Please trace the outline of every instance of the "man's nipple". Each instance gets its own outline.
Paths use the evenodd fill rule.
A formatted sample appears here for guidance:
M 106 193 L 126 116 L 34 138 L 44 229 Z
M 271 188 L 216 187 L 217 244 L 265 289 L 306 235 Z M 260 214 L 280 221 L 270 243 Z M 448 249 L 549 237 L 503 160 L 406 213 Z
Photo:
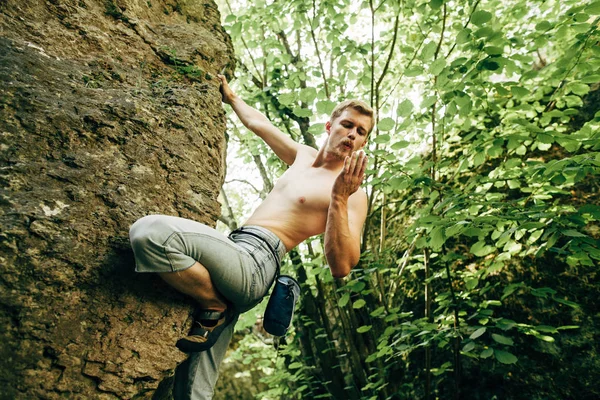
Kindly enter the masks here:
M 302 196 L 302 197 L 299 198 L 299 202 L 302 204 L 305 203 L 306 199 L 306 198 Z

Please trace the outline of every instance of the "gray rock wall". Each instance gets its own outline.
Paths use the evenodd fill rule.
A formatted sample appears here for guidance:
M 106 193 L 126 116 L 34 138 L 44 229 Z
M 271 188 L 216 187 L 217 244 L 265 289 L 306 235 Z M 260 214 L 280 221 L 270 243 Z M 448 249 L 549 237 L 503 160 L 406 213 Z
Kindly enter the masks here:
M 60 398 L 148 398 L 185 356 L 172 345 L 188 331 L 190 302 L 167 287 L 156 276 L 136 275 L 127 236 L 129 227 L 138 217 L 154 213 L 177 215 L 213 225 L 221 210 L 216 199 L 224 176 L 225 124 L 215 73 L 234 65 L 232 43 L 220 25 L 219 12 L 211 0 L 2 0 L 0 10 L 0 399 Z

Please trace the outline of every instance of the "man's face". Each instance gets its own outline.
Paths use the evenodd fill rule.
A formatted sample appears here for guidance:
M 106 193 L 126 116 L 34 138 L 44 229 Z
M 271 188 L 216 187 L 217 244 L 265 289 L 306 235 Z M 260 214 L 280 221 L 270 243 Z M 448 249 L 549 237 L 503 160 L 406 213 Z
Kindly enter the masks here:
M 343 160 L 347 156 L 351 155 L 353 151 L 361 149 L 365 146 L 367 137 L 372 121 L 370 117 L 359 112 L 352 108 L 348 108 L 343 111 L 341 115 L 332 121 L 328 121 L 325 126 L 327 132 L 329 136 L 326 145 L 326 150 L 330 153 L 337 155 Z

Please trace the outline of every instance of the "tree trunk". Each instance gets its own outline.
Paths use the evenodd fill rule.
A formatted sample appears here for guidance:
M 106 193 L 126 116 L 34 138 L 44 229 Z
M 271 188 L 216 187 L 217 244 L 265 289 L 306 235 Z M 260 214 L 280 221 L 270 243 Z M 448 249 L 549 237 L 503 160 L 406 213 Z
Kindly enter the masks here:
M 211 224 L 220 216 L 217 196 L 224 177 L 225 123 L 216 75 L 223 67 L 234 65 L 232 44 L 220 25 L 219 12 L 212 1 L 137 0 L 4 0 L 0 5 L 0 198 L 0 343 L 0 398 L 149 398 L 185 356 L 174 347 L 175 340 L 187 333 L 191 304 L 152 275 L 136 275 L 127 230 L 136 219 L 151 213 L 173 214 Z

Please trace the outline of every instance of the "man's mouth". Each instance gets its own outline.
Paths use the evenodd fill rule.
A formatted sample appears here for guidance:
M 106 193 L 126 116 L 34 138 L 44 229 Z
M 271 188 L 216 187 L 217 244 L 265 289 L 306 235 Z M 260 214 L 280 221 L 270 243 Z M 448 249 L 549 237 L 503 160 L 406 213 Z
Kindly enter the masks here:
M 344 147 L 350 150 L 354 149 L 353 148 L 353 146 L 351 142 L 344 142 L 342 143 L 343 147 Z

